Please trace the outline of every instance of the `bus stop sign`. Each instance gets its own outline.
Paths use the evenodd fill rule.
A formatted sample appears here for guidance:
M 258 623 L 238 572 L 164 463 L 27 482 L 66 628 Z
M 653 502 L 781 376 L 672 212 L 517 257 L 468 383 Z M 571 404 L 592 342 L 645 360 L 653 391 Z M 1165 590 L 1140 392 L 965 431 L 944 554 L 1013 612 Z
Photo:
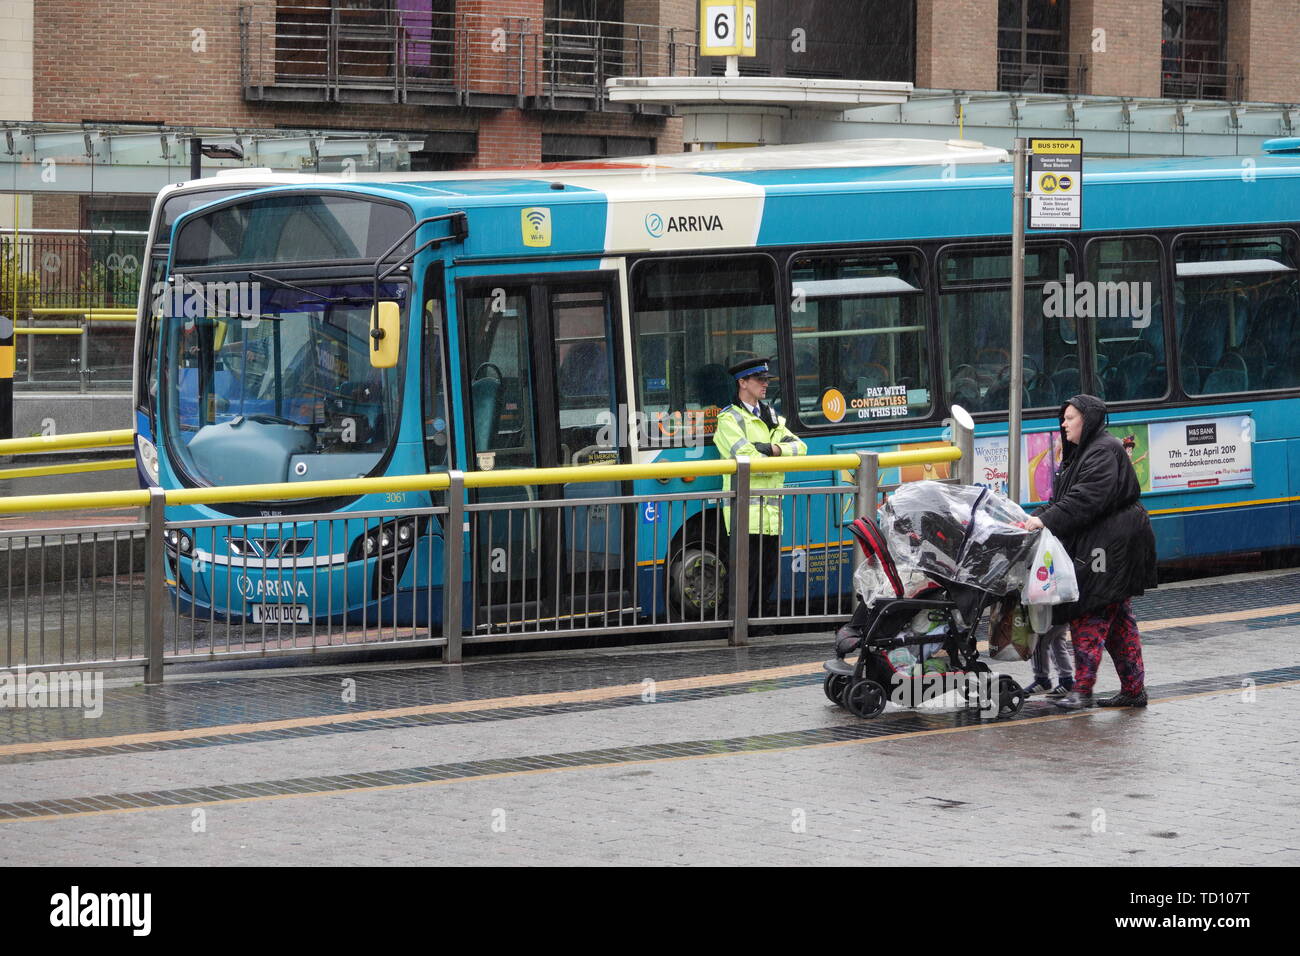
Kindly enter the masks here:
M 1082 140 L 1077 138 L 1052 139 L 1031 138 L 1029 156 L 1030 201 L 1029 229 L 1081 229 L 1082 183 Z

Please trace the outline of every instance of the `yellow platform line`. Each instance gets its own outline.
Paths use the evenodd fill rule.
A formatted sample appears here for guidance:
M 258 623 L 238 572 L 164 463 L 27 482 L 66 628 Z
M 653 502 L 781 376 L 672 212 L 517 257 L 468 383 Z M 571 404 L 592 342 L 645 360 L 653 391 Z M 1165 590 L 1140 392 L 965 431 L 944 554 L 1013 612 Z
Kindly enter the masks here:
M 620 768 L 727 757 L 761 755 L 889 742 L 933 736 L 1013 728 L 1096 715 L 1101 711 L 1094 709 L 1001 722 L 987 721 L 963 726 L 907 732 L 893 735 L 756 750 L 743 750 L 627 761 L 617 761 L 496 773 L 456 778 L 302 793 L 288 793 L 216 800 L 162 806 L 122 808 L 0 819 L 0 824 L 24 822 L 51 822 L 73 818 L 167 810 L 191 810 L 195 808 L 307 797 L 332 796 L 418 788 L 459 783 L 474 783 L 565 772 Z M 1152 699 L 1149 704 L 1176 702 L 1198 698 L 1241 693 L 1241 687 L 1229 687 L 1216 690 Z M 1258 685 L 1257 690 L 1300 685 L 1300 680 Z
M 148 732 L 102 737 L 29 742 L 0 745 L 0 756 L 63 751 L 233 735 L 444 713 L 453 713 L 606 701 L 643 694 L 645 687 L 638 683 L 580 690 L 471 700 L 258 722 Z M 822 670 L 822 661 L 810 663 L 659 681 L 655 685 L 656 691 L 673 691 L 717 687 L 817 673 Z M 1224 623 L 1270 617 L 1300 612 L 1300 603 L 1248 610 L 1139 622 L 1140 631 L 1150 632 L 1174 627 Z M 987 644 L 980 642 L 980 651 L 987 650 Z
M 515 708 L 598 702 L 643 694 L 645 687 L 639 683 L 579 690 L 472 700 L 258 722 L 168 730 L 102 737 L 29 742 L 0 745 L 0 756 L 63 751 L 233 735 L 444 713 L 457 713 Z M 655 684 L 656 691 L 672 691 L 718 687 L 818 673 L 822 670 L 822 661 L 810 663 L 659 681 Z M 1191 626 L 1265 618 L 1300 612 L 1300 603 L 1248 610 L 1139 622 L 1140 631 L 1148 632 L 1183 626 Z M 985 652 L 988 646 L 982 641 L 978 648 Z
M 603 701 L 641 695 L 645 689 L 641 683 L 571 691 L 463 701 L 258 722 L 70 740 L 29 742 L 0 746 L 0 756 L 149 743 L 240 734 L 425 715 Z M 656 693 L 732 685 L 812 673 L 821 670 L 821 662 L 655 682 Z

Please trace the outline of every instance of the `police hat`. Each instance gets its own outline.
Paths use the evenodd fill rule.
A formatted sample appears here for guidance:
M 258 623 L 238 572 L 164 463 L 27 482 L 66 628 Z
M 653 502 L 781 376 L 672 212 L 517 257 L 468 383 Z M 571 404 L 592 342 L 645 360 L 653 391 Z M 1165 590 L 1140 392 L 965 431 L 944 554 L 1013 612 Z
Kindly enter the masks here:
M 756 375 L 761 375 L 765 377 L 769 376 L 769 369 L 768 358 L 752 358 L 740 362 L 730 367 L 728 371 L 733 378 L 737 380 Z

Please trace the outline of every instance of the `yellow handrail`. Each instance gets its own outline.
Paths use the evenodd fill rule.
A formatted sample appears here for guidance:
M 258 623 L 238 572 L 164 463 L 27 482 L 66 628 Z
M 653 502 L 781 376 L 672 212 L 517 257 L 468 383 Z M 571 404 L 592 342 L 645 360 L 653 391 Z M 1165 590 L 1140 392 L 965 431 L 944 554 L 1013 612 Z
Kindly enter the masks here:
M 450 484 L 446 473 L 170 490 L 164 493 L 168 505 L 255 502 L 353 496 L 378 493 L 445 490 Z M 695 476 L 717 476 L 734 474 L 737 463 L 729 458 L 694 462 L 675 462 L 638 465 L 600 465 L 534 469 L 509 469 L 465 473 L 464 482 L 466 488 L 500 487 L 599 482 Z M 82 493 L 28 496 L 0 499 L 0 513 L 25 513 L 50 510 L 144 507 L 150 498 L 147 491 L 122 491 L 94 494 Z M 856 468 L 860 462 L 856 453 L 756 460 L 751 463 L 751 473 L 760 473 L 838 470 Z M 956 446 L 881 453 L 878 466 L 885 468 L 960 460 L 961 452 Z M 23 439 L 14 441 L 38 442 L 42 439 Z
M 37 316 L 47 315 L 51 316 L 96 314 L 115 315 L 135 315 L 137 310 L 133 307 L 37 307 L 27 310 Z
M 133 469 L 137 466 L 135 459 L 118 459 L 105 461 L 29 467 L 0 470 L 0 479 L 8 479 L 75 474 L 104 471 Z
M 70 328 L 43 329 L 24 327 L 16 327 L 13 334 L 20 335 L 75 335 L 79 336 L 84 334 L 85 330 L 80 328 Z
M 74 449 L 106 448 L 133 445 L 136 433 L 131 429 L 31 437 L 0 440 L 0 456 L 40 453 L 57 450 Z

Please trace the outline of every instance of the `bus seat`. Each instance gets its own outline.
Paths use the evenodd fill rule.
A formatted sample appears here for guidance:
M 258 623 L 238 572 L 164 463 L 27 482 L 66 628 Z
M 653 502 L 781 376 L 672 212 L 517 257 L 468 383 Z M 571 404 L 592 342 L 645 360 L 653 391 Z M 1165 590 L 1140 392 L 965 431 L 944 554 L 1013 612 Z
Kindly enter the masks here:
M 493 439 L 498 429 L 502 404 L 501 397 L 501 380 L 494 377 L 485 377 L 475 380 L 471 385 L 471 395 L 473 411 L 475 448 L 477 452 L 493 448 Z
M 977 411 L 981 409 L 981 399 L 977 381 L 971 377 L 955 378 L 950 387 L 951 403 L 961 406 L 969 411 Z
M 1300 387 L 1300 342 L 1293 342 L 1291 347 L 1285 359 L 1268 370 L 1263 381 L 1263 387 L 1268 389 Z
M 1055 372 L 1051 377 L 1052 388 L 1055 396 L 1055 404 L 1061 405 L 1074 396 L 1081 393 L 1081 377 L 1080 370 L 1076 367 L 1066 367 Z
M 1249 342 L 1258 344 L 1265 356 L 1280 356 L 1285 354 L 1295 336 L 1300 330 L 1297 326 L 1297 302 L 1289 296 L 1271 296 L 1260 305 L 1251 326 Z
M 1237 351 L 1246 363 L 1249 380 L 1253 382 L 1262 382 L 1266 376 L 1266 372 L 1270 364 L 1268 358 L 1268 352 L 1260 337 L 1252 337 Z
M 1000 378 L 997 382 L 990 386 L 984 397 L 983 406 L 983 411 L 997 411 L 1009 409 L 1009 401 L 1010 383 L 1009 378 Z M 1022 409 L 1033 407 L 1029 390 L 1022 387 Z
M 1228 302 L 1222 299 L 1212 299 L 1201 303 L 1189 312 L 1182 334 L 1180 349 L 1185 378 L 1191 370 L 1197 373 L 1191 378 L 1198 382 L 1207 374 L 1216 369 L 1226 349 L 1229 313 Z
M 1247 391 L 1249 387 L 1249 376 L 1245 359 L 1236 352 L 1229 352 L 1224 355 L 1219 366 L 1207 376 L 1201 389 L 1201 394 L 1220 394 Z
M 1119 361 L 1117 368 L 1117 401 L 1141 397 L 1142 388 L 1155 362 L 1153 353 L 1135 350 Z

